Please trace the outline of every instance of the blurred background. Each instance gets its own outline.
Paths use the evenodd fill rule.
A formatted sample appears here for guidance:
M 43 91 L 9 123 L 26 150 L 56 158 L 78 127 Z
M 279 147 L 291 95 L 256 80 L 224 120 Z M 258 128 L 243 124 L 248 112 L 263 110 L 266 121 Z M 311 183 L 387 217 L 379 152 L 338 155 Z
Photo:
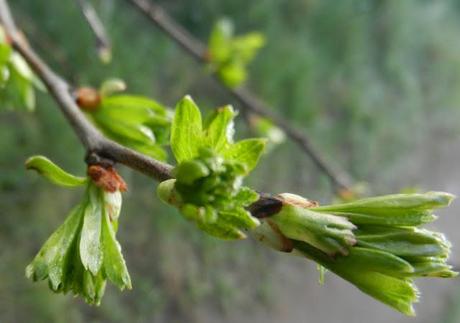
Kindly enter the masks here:
M 267 43 L 250 67 L 249 87 L 300 128 L 305 130 L 328 161 L 367 185 L 373 194 L 398 192 L 405 189 L 442 190 L 460 195 L 460 0 L 268 0 L 264 1 L 164 0 L 159 2 L 174 18 L 205 42 L 214 22 L 226 15 L 235 22 L 237 34 L 257 30 L 266 35 Z M 252 241 L 224 242 L 206 236 L 182 219 L 176 210 L 162 205 L 155 195 L 156 184 L 149 179 L 122 168 L 122 173 L 131 189 L 126 194 L 118 233 L 133 281 L 133 290 L 122 293 L 109 285 L 101 307 L 93 308 L 73 297 L 51 294 L 45 283 L 33 284 L 24 277 L 24 269 L 47 238 L 81 196 L 82 190 L 59 190 L 23 168 L 23 163 L 29 155 L 44 154 L 74 173 L 84 174 L 83 149 L 51 99 L 41 93 L 35 113 L 0 112 L 0 322 L 293 322 L 425 322 L 460 323 L 460 283 L 458 279 L 418 281 L 422 294 L 415 318 L 407 318 L 363 294 L 351 285 L 329 273 L 321 287 L 315 264 L 268 250 Z M 19 24 L 35 47 L 51 65 L 74 84 L 98 86 L 105 78 L 118 77 L 127 81 L 130 93 L 148 95 L 172 107 L 185 94 L 191 94 L 200 106 L 211 108 L 228 103 L 235 103 L 209 76 L 207 72 L 123 0 L 93 0 L 113 42 L 112 64 L 102 65 L 96 54 L 93 37 L 74 1 L 50 0 L 15 0 L 10 2 Z M 294 192 L 325 203 L 334 198 L 327 180 L 295 145 L 286 141 L 267 155 L 248 181 L 255 189 L 271 192 Z M 454 245 L 452 262 L 459 264 L 460 229 L 460 202 L 454 202 L 451 208 L 442 212 L 434 227 L 444 232 Z M 251 135 L 244 123 L 239 122 L 240 136 Z

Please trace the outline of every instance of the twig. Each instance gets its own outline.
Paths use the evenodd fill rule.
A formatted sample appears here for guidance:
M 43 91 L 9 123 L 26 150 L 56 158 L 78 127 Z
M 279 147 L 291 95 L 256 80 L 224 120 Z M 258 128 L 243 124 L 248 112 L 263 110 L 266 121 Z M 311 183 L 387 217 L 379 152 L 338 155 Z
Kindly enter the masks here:
M 96 41 L 96 47 L 98 52 L 100 56 L 103 60 L 110 59 L 111 53 L 111 45 L 105 29 L 103 24 L 99 18 L 93 6 L 86 0 L 75 0 L 79 6 L 83 15 L 95 37 Z
M 224 88 L 246 109 L 251 112 L 263 117 L 269 118 L 291 138 L 312 160 L 317 167 L 328 177 L 336 191 L 348 190 L 350 181 L 345 174 L 335 172 L 326 162 L 320 154 L 314 147 L 307 135 L 303 132 L 293 127 L 288 121 L 272 111 L 265 102 L 262 101 L 248 90 L 242 87 L 233 89 L 227 86 L 214 74 L 214 79 Z M 157 4 L 144 0 L 127 0 L 167 35 L 198 61 L 204 64 L 208 64 L 208 55 L 206 46 L 175 21 Z
M 87 151 L 87 161 L 98 159 L 111 161 L 120 163 L 155 179 L 161 181 L 172 178 L 172 170 L 173 166 L 156 160 L 119 144 L 107 138 L 91 123 L 88 120 L 77 105 L 71 92 L 71 88 L 66 81 L 59 76 L 29 47 L 24 42 L 19 35 L 6 0 L 0 0 L 0 21 L 3 25 L 14 49 L 20 53 L 45 85 L 50 93 L 54 98 L 69 123 Z M 261 198 L 250 207 L 253 216 L 260 217 L 267 212 L 267 205 L 274 205 L 279 204 L 279 200 L 267 194 L 261 193 Z

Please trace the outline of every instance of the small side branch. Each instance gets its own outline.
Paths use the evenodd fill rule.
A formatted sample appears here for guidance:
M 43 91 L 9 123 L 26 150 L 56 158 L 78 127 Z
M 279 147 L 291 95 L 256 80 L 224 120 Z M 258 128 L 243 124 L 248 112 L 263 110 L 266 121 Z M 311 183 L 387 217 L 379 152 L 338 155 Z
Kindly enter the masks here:
M 315 148 L 308 136 L 303 132 L 292 126 L 289 121 L 274 113 L 267 104 L 245 88 L 239 88 L 233 89 L 228 87 L 214 74 L 215 81 L 228 91 L 233 98 L 240 103 L 243 108 L 250 112 L 271 120 L 289 136 L 289 138 L 297 144 L 302 151 L 308 155 L 321 172 L 323 172 L 329 179 L 336 191 L 349 190 L 349 177 L 332 169 L 321 155 Z M 203 64 L 208 64 L 207 46 L 191 34 L 171 17 L 158 5 L 147 0 L 127 0 L 168 36 L 199 62 Z
M 111 53 L 111 45 L 110 41 L 103 24 L 99 18 L 94 7 L 90 3 L 88 0 L 75 0 L 80 8 L 82 13 L 95 37 L 97 50 L 100 56 L 103 60 L 110 59 Z

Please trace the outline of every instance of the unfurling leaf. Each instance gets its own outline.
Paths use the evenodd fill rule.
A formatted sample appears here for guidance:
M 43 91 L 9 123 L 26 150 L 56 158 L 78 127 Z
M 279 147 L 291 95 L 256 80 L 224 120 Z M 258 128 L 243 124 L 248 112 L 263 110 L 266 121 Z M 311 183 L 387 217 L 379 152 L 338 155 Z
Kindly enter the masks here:
M 175 113 L 171 128 L 171 148 L 178 163 L 179 162 L 195 158 L 198 154 L 198 148 L 202 145 L 203 137 L 202 120 L 200 110 L 190 96 L 186 96 L 177 104 Z
M 196 158 L 198 156 L 200 149 L 207 149 L 226 159 L 240 163 L 245 167 L 245 176 L 257 165 L 265 147 L 266 140 L 258 138 L 247 139 L 234 143 L 234 130 L 233 123 L 236 113 L 231 106 L 227 106 L 216 109 L 211 117 L 207 119 L 203 126 L 201 114 L 199 109 L 190 97 L 187 96 L 177 104 L 174 120 L 172 124 L 171 139 L 171 147 L 178 163 Z
M 26 269 L 26 276 L 34 281 L 49 280 L 50 287 L 54 292 L 66 293 L 70 291 L 75 295 L 80 295 L 90 304 L 99 305 L 105 290 L 106 280 L 111 281 L 121 289 L 131 288 L 131 281 L 121 252 L 121 248 L 115 237 L 117 226 L 117 221 L 121 205 L 121 195 L 119 191 L 112 193 L 107 192 L 95 186 L 92 182 L 88 182 L 86 193 L 82 201 L 69 215 L 63 224 L 52 234 L 31 263 Z
M 124 83 L 120 80 L 109 80 L 101 86 L 100 93 L 95 90 L 98 95 L 97 105 L 91 109 L 86 111 L 93 122 L 103 131 L 105 135 L 125 146 L 129 147 L 149 156 L 161 160 L 166 160 L 167 154 L 164 148 L 167 142 L 171 120 L 170 112 L 162 105 L 146 97 L 122 94 L 113 95 L 113 93 L 124 89 Z
M 286 194 L 279 197 L 283 204 L 279 213 L 264 219 L 261 225 L 253 231 L 257 239 L 278 250 L 301 255 L 313 260 L 323 267 L 347 280 L 369 295 L 407 315 L 414 315 L 412 304 L 418 300 L 418 292 L 412 279 L 419 277 L 436 277 L 449 278 L 458 275 L 447 262 L 450 252 L 450 244 L 442 234 L 417 227 L 422 224 L 434 220 L 433 209 L 447 206 L 453 198 L 451 194 L 440 192 L 430 192 L 423 194 L 397 194 L 359 200 L 353 202 L 326 206 L 319 206 L 306 200 L 286 198 Z
M 25 164 L 27 169 L 32 169 L 36 171 L 43 176 L 52 182 L 60 186 L 74 187 L 83 185 L 87 183 L 87 179 L 82 177 L 78 177 L 68 173 L 55 164 L 47 158 L 43 156 L 33 156 L 28 159 Z
M 2 103 L 0 109 L 17 109 L 24 108 L 29 111 L 33 111 L 35 107 L 35 89 L 45 90 L 44 86 L 35 75 L 29 66 L 21 55 L 13 50 L 11 46 L 8 42 L 4 30 L 0 26 L 0 98 Z
M 249 139 L 234 143 L 233 138 L 234 133 L 233 120 L 236 114 L 231 106 L 226 106 L 215 110 L 212 116 L 203 123 L 199 109 L 190 97 L 186 97 L 178 103 L 172 125 L 171 140 L 171 147 L 178 163 L 174 170 L 175 180 L 165 181 L 158 186 L 158 194 L 162 200 L 177 207 L 186 218 L 196 223 L 199 228 L 211 235 L 224 239 L 239 239 L 247 237 L 243 231 L 253 229 L 259 225 L 259 221 L 250 214 L 245 208 L 258 199 L 258 194 L 246 187 L 241 186 L 243 179 L 255 167 L 264 148 L 264 140 L 258 139 Z
M 257 138 L 250 139 L 245 139 L 238 142 L 232 145 L 227 149 L 223 152 L 223 157 L 235 160 L 245 165 L 247 174 L 254 169 L 258 163 L 261 156 L 265 148 L 266 140 Z
M 158 194 L 163 201 L 176 206 L 187 219 L 196 223 L 199 228 L 211 235 L 224 239 L 240 239 L 245 238 L 244 230 L 255 228 L 260 223 L 245 208 L 258 199 L 258 194 L 246 187 L 242 187 L 242 179 L 245 173 L 245 166 L 235 161 L 227 161 L 218 155 L 214 154 L 212 150 L 200 148 L 198 155 L 195 159 L 184 161 L 175 168 L 174 173 L 176 179 L 163 182 L 158 186 Z

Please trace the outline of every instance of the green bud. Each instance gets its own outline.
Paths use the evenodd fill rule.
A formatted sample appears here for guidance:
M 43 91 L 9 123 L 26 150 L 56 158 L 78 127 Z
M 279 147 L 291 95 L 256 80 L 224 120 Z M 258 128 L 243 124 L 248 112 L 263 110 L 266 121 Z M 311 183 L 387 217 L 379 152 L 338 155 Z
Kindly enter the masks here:
M 299 206 L 284 204 L 280 212 L 269 218 L 279 229 L 282 234 L 291 239 L 307 242 L 308 243 L 331 256 L 338 254 L 347 255 L 349 247 L 357 243 L 352 231 L 356 227 L 345 218 L 333 215 L 314 212 L 310 209 Z
M 194 161 L 186 161 L 180 164 L 175 168 L 174 172 L 176 177 L 178 181 L 187 185 L 191 185 L 197 180 L 201 178 L 205 177 L 209 175 L 210 171 L 205 164 L 199 161 L 192 160 Z

